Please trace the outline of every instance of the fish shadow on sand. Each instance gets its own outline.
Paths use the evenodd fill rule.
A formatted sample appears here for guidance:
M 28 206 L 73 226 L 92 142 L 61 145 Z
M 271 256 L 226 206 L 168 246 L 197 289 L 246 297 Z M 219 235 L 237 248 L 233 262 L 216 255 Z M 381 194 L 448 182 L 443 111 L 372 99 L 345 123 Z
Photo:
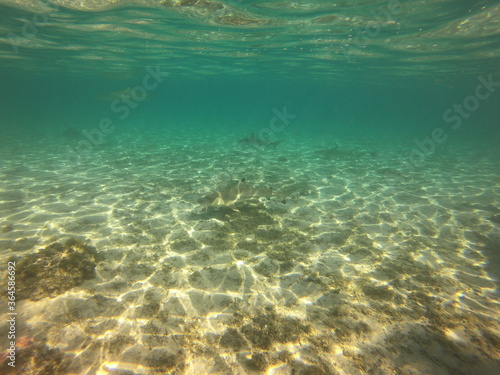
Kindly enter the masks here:
M 330 160 L 353 160 L 357 161 L 363 158 L 374 159 L 378 159 L 381 155 L 379 151 L 375 150 L 363 150 L 347 149 L 336 145 L 329 148 L 314 151 L 314 155 L 319 158 L 329 161 Z
M 374 150 L 353 150 L 345 149 L 336 146 L 326 149 L 322 149 L 314 151 L 314 154 L 321 158 L 325 160 L 357 160 L 363 158 L 377 159 L 381 156 L 379 152 Z
M 191 220 L 209 220 L 214 219 L 223 222 L 227 222 L 231 221 L 236 220 L 243 216 L 246 217 L 250 216 L 253 217 L 262 214 L 265 209 L 259 205 L 252 205 L 248 204 L 246 205 L 240 205 L 237 210 L 225 206 L 219 207 L 203 207 L 203 209 L 195 211 L 190 213 L 189 218 Z

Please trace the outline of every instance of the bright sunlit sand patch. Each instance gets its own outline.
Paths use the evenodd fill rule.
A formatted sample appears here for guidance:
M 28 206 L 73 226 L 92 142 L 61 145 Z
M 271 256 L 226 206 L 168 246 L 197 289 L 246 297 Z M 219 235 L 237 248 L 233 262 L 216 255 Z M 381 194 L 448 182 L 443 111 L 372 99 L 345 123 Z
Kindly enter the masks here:
M 458 343 L 463 344 L 466 342 L 459 334 L 454 331 L 450 329 L 446 329 L 445 332 L 447 338 L 453 341 Z

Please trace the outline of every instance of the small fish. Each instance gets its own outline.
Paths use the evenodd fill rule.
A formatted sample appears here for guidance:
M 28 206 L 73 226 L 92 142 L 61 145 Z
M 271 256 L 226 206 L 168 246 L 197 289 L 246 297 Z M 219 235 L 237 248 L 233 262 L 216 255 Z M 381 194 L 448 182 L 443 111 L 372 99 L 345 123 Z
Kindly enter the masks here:
M 290 193 L 275 193 L 272 189 L 268 188 L 261 189 L 249 186 L 246 184 L 245 179 L 241 179 L 237 184 L 229 188 L 215 192 L 199 199 L 198 203 L 207 207 L 229 207 L 235 211 L 239 211 L 235 207 L 236 205 L 244 203 L 257 202 L 262 197 L 269 199 L 272 197 L 277 197 L 284 203 L 286 203 L 285 199 Z

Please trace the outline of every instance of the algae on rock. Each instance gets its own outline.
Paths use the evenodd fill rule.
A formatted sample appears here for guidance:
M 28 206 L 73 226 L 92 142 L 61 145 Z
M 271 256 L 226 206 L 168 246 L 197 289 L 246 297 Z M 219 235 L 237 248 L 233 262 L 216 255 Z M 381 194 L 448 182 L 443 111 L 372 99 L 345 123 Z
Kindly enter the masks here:
M 16 262 L 16 300 L 27 299 L 38 300 L 47 297 L 54 297 L 72 288 L 81 284 L 84 280 L 95 278 L 95 267 L 101 256 L 95 248 L 87 245 L 75 239 L 71 238 L 63 244 L 59 243 L 54 243 L 34 253 L 21 257 L 12 257 L 8 260 Z M 5 278 L 1 284 L 7 284 L 7 278 Z

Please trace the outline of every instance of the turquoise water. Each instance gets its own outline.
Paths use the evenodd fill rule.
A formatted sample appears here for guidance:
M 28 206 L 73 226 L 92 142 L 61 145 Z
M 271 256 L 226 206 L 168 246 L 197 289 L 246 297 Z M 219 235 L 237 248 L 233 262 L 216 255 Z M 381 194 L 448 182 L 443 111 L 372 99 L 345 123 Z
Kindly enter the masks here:
M 500 367 L 499 280 L 500 275 L 499 22 L 500 4 L 492 1 L 219 1 L 199 0 L 119 2 L 101 1 L 22 2 L 3 1 L 0 7 L 0 131 L 0 240 L 1 278 L 0 373 L 18 374 L 497 374 Z M 7 319 L 17 312 L 15 330 Z

